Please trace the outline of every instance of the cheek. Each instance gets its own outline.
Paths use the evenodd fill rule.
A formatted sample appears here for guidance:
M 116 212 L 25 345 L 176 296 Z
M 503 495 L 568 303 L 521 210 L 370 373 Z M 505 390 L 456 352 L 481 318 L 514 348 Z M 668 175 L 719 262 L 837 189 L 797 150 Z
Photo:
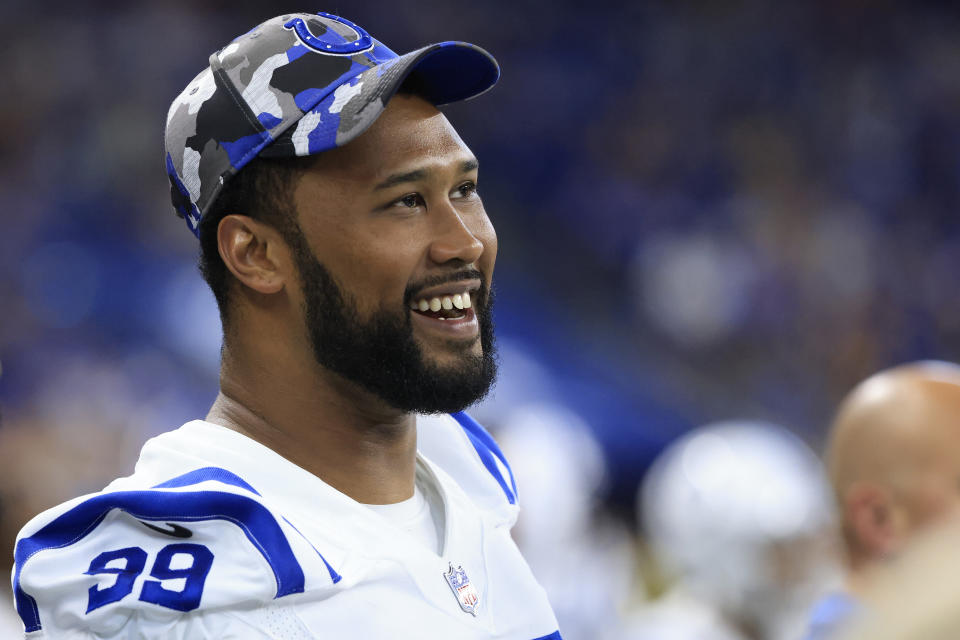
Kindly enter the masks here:
M 343 288 L 352 295 L 359 310 L 368 312 L 402 303 L 404 292 L 419 263 L 422 251 L 412 243 L 396 235 L 374 233 L 366 236 L 362 241 L 355 241 L 343 244 L 337 254 L 336 264 L 329 267 Z
M 944 479 L 938 481 L 926 483 L 916 495 L 916 518 L 923 524 L 940 518 L 947 514 L 960 508 L 960 492 L 955 484 Z

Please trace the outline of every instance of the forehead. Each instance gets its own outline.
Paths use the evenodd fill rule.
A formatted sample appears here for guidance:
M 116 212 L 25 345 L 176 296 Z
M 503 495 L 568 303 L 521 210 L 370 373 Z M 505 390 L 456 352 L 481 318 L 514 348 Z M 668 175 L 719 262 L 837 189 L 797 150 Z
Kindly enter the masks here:
M 447 119 L 436 107 L 419 97 L 399 95 L 392 98 L 384 111 L 368 130 L 345 146 L 320 154 L 314 166 L 315 170 L 350 181 L 377 181 L 391 174 L 411 168 L 422 169 L 459 167 L 463 161 L 472 158 L 473 154 Z

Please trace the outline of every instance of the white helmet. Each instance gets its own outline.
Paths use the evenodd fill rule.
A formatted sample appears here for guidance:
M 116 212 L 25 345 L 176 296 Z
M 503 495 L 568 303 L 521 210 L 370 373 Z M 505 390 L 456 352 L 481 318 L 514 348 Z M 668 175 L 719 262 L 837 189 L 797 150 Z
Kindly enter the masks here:
M 711 603 L 730 617 L 761 628 L 765 638 L 779 637 L 783 624 L 803 627 L 798 618 L 820 590 L 837 575 L 833 501 L 820 461 L 798 437 L 774 424 L 744 421 L 715 423 L 693 430 L 668 447 L 652 464 L 638 496 L 642 522 L 658 560 L 695 596 Z

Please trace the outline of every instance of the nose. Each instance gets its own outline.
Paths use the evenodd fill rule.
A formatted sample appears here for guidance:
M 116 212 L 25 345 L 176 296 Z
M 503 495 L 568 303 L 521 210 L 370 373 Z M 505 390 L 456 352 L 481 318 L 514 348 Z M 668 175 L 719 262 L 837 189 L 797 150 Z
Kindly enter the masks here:
M 442 211 L 438 211 L 434 229 L 435 236 L 430 245 L 430 259 L 437 264 L 445 264 L 452 261 L 461 261 L 464 265 L 476 262 L 485 251 L 484 230 L 491 226 L 482 209 L 478 212 L 461 212 L 448 202 Z

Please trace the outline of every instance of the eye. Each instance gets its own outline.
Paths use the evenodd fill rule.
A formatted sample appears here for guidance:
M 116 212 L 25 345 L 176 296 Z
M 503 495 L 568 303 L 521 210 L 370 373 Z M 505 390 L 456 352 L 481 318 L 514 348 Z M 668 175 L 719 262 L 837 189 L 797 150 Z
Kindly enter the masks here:
M 393 202 L 393 206 L 396 206 L 410 209 L 425 205 L 423 197 L 418 193 L 410 193 Z
M 467 199 L 477 194 L 477 186 L 473 181 L 468 181 L 458 186 L 454 192 L 454 197 L 462 199 Z

